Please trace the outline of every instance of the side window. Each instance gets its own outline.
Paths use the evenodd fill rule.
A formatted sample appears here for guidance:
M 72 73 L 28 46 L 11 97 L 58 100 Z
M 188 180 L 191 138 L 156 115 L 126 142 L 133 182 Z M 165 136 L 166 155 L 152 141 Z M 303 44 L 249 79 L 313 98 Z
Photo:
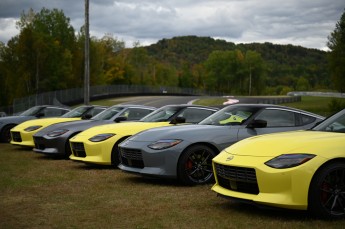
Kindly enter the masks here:
M 152 112 L 153 111 L 148 109 L 134 108 L 130 108 L 124 113 L 128 114 L 127 116 L 127 120 L 138 120 L 142 118 Z
M 254 119 L 258 119 L 267 121 L 267 127 L 291 127 L 295 126 L 295 113 L 293 112 L 283 110 L 271 109 L 267 109 L 263 111 Z
M 205 109 L 195 108 L 186 108 L 182 113 L 177 116 L 182 117 L 183 117 L 186 119 L 186 123 L 198 123 L 207 117 L 214 113 L 214 111 Z
M 314 117 L 302 114 L 298 114 L 299 118 L 300 116 L 301 124 L 299 125 L 306 125 L 311 123 L 314 122 L 316 118 Z
M 98 107 L 94 107 L 94 108 L 89 110 L 87 113 L 91 115 L 92 115 L 92 117 L 105 110 L 107 108 Z
M 57 108 L 52 107 L 49 107 L 45 108 L 43 112 L 44 112 L 44 117 L 53 117 L 60 116 L 66 113 L 67 111 L 68 110 Z

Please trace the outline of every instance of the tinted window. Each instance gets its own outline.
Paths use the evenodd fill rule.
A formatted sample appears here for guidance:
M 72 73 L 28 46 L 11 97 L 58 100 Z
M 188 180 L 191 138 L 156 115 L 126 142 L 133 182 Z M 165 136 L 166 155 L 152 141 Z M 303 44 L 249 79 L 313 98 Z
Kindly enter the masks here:
M 88 112 L 84 115 L 89 114 L 92 116 L 92 117 L 100 113 L 106 109 L 102 107 L 95 107 L 91 109 L 87 111 Z
M 152 112 L 152 110 L 139 108 L 130 108 L 126 111 L 125 112 L 124 116 L 128 117 L 127 118 L 127 120 L 138 120 L 142 118 Z
M 178 115 L 178 117 L 182 117 L 186 119 L 185 123 L 198 123 L 207 117 L 214 113 L 214 111 L 209 110 L 205 109 L 195 108 L 186 108 L 185 110 Z
M 70 118 L 81 117 L 84 113 L 90 109 L 90 107 L 82 106 L 83 107 L 78 107 L 67 113 L 63 115 L 63 117 Z
M 155 111 L 141 119 L 141 121 L 148 122 L 158 122 L 169 121 L 169 119 L 179 111 L 183 108 L 180 107 L 163 107 Z
M 32 116 L 36 115 L 39 111 L 43 109 L 42 107 L 33 107 L 29 109 L 20 114 L 22 116 Z
M 290 111 L 274 109 L 266 109 L 262 111 L 255 119 L 258 119 L 267 121 L 267 127 L 290 127 L 295 126 L 295 113 Z
M 301 121 L 301 125 L 306 125 L 311 123 L 315 121 L 317 119 L 314 117 L 302 114 L 297 115 L 300 117 Z
M 326 120 L 318 126 L 313 129 L 315 130 L 322 131 L 337 132 L 341 133 L 345 133 L 345 113 L 339 113 Z
M 109 108 L 100 113 L 91 119 L 96 120 L 109 120 L 114 116 L 120 112 L 120 111 L 124 109 L 123 107 L 113 107 Z
M 60 108 L 48 107 L 43 110 L 44 116 L 45 117 L 52 117 L 61 116 L 67 112 L 68 112 L 68 110 L 62 109 Z
M 234 106 L 231 106 L 224 108 L 221 110 L 208 117 L 204 120 L 200 122 L 200 124 L 207 125 L 237 125 L 241 124 L 252 115 L 257 111 L 257 108 L 250 107 Z

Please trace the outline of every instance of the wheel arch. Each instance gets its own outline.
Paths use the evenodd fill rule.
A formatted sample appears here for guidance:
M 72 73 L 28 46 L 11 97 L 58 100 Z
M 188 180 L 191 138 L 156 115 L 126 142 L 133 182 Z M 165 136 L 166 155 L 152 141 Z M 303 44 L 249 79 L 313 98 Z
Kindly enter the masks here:
M 74 132 L 69 135 L 66 139 L 65 146 L 65 154 L 68 147 L 70 150 L 70 139 L 74 137 L 76 135 L 82 132 L 83 131 L 76 131 L 78 132 Z
M 345 158 L 334 158 L 330 160 L 321 165 L 314 173 L 311 180 L 310 179 L 310 183 L 308 189 L 308 199 L 309 201 L 310 191 L 311 193 L 310 187 L 312 183 L 317 176 L 320 172 L 324 168 L 329 165 L 333 163 L 340 162 L 345 163 Z
M 10 132 L 10 128 L 11 129 L 18 125 L 19 124 L 13 123 L 6 123 L 0 130 L 0 142 L 5 142 L 5 139 L 4 138 L 6 137 L 4 132 L 3 131 L 8 129 L 8 127 Z
M 177 165 L 180 162 L 182 156 L 186 151 L 192 147 L 197 145 L 201 145 L 206 146 L 212 149 L 217 154 L 221 153 L 220 152 L 220 150 L 214 145 L 210 143 L 206 142 L 197 142 L 195 143 L 194 143 L 190 145 L 183 150 L 179 156 L 178 160 L 177 161 Z M 177 166 L 176 167 L 176 174 L 178 174 L 177 170 L 178 170 Z
M 115 142 L 112 148 L 111 154 L 110 157 L 111 155 L 110 161 L 111 159 L 111 164 L 113 164 L 113 154 L 116 146 L 117 148 L 119 144 L 126 139 L 132 136 L 130 135 L 126 136 L 125 136 L 121 138 L 117 141 Z

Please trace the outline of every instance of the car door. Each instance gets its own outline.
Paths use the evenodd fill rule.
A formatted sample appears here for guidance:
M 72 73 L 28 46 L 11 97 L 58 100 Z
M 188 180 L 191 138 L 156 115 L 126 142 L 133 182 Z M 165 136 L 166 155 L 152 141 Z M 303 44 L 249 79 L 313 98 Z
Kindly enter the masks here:
M 261 111 L 253 120 L 263 120 L 267 122 L 267 126 L 265 127 L 252 128 L 248 127 L 248 125 L 243 128 L 239 129 L 238 136 L 238 140 L 240 140 L 253 136 L 271 133 L 297 130 L 303 128 L 299 125 L 297 125 L 297 116 L 296 112 L 288 110 L 273 108 L 266 108 Z

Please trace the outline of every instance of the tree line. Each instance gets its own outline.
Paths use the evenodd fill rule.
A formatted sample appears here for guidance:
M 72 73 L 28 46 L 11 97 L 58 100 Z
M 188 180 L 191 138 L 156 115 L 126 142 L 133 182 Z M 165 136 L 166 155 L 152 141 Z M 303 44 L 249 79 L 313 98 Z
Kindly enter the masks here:
M 158 86 L 174 86 L 195 88 L 221 92 L 237 95 L 279 95 L 295 90 L 308 90 L 335 89 L 344 92 L 344 88 L 338 85 L 344 81 L 344 38 L 344 14 L 329 38 L 330 52 L 290 45 L 279 45 L 268 43 L 236 44 L 208 37 L 186 36 L 160 40 L 155 44 L 144 47 L 138 42 L 133 43 L 133 48 L 126 48 L 124 41 L 118 39 L 111 34 L 105 34 L 102 38 L 90 37 L 90 85 L 119 84 L 134 84 Z M 28 11 L 23 13 L 16 25 L 19 30 L 19 34 L 12 38 L 5 44 L 0 42 L 0 80 L 2 87 L 0 91 L 0 106 L 10 105 L 14 98 L 22 97 L 42 92 L 83 87 L 84 71 L 84 47 L 85 35 L 82 27 L 77 33 L 71 25 L 69 18 L 65 16 L 62 10 L 43 8 L 40 12 Z

